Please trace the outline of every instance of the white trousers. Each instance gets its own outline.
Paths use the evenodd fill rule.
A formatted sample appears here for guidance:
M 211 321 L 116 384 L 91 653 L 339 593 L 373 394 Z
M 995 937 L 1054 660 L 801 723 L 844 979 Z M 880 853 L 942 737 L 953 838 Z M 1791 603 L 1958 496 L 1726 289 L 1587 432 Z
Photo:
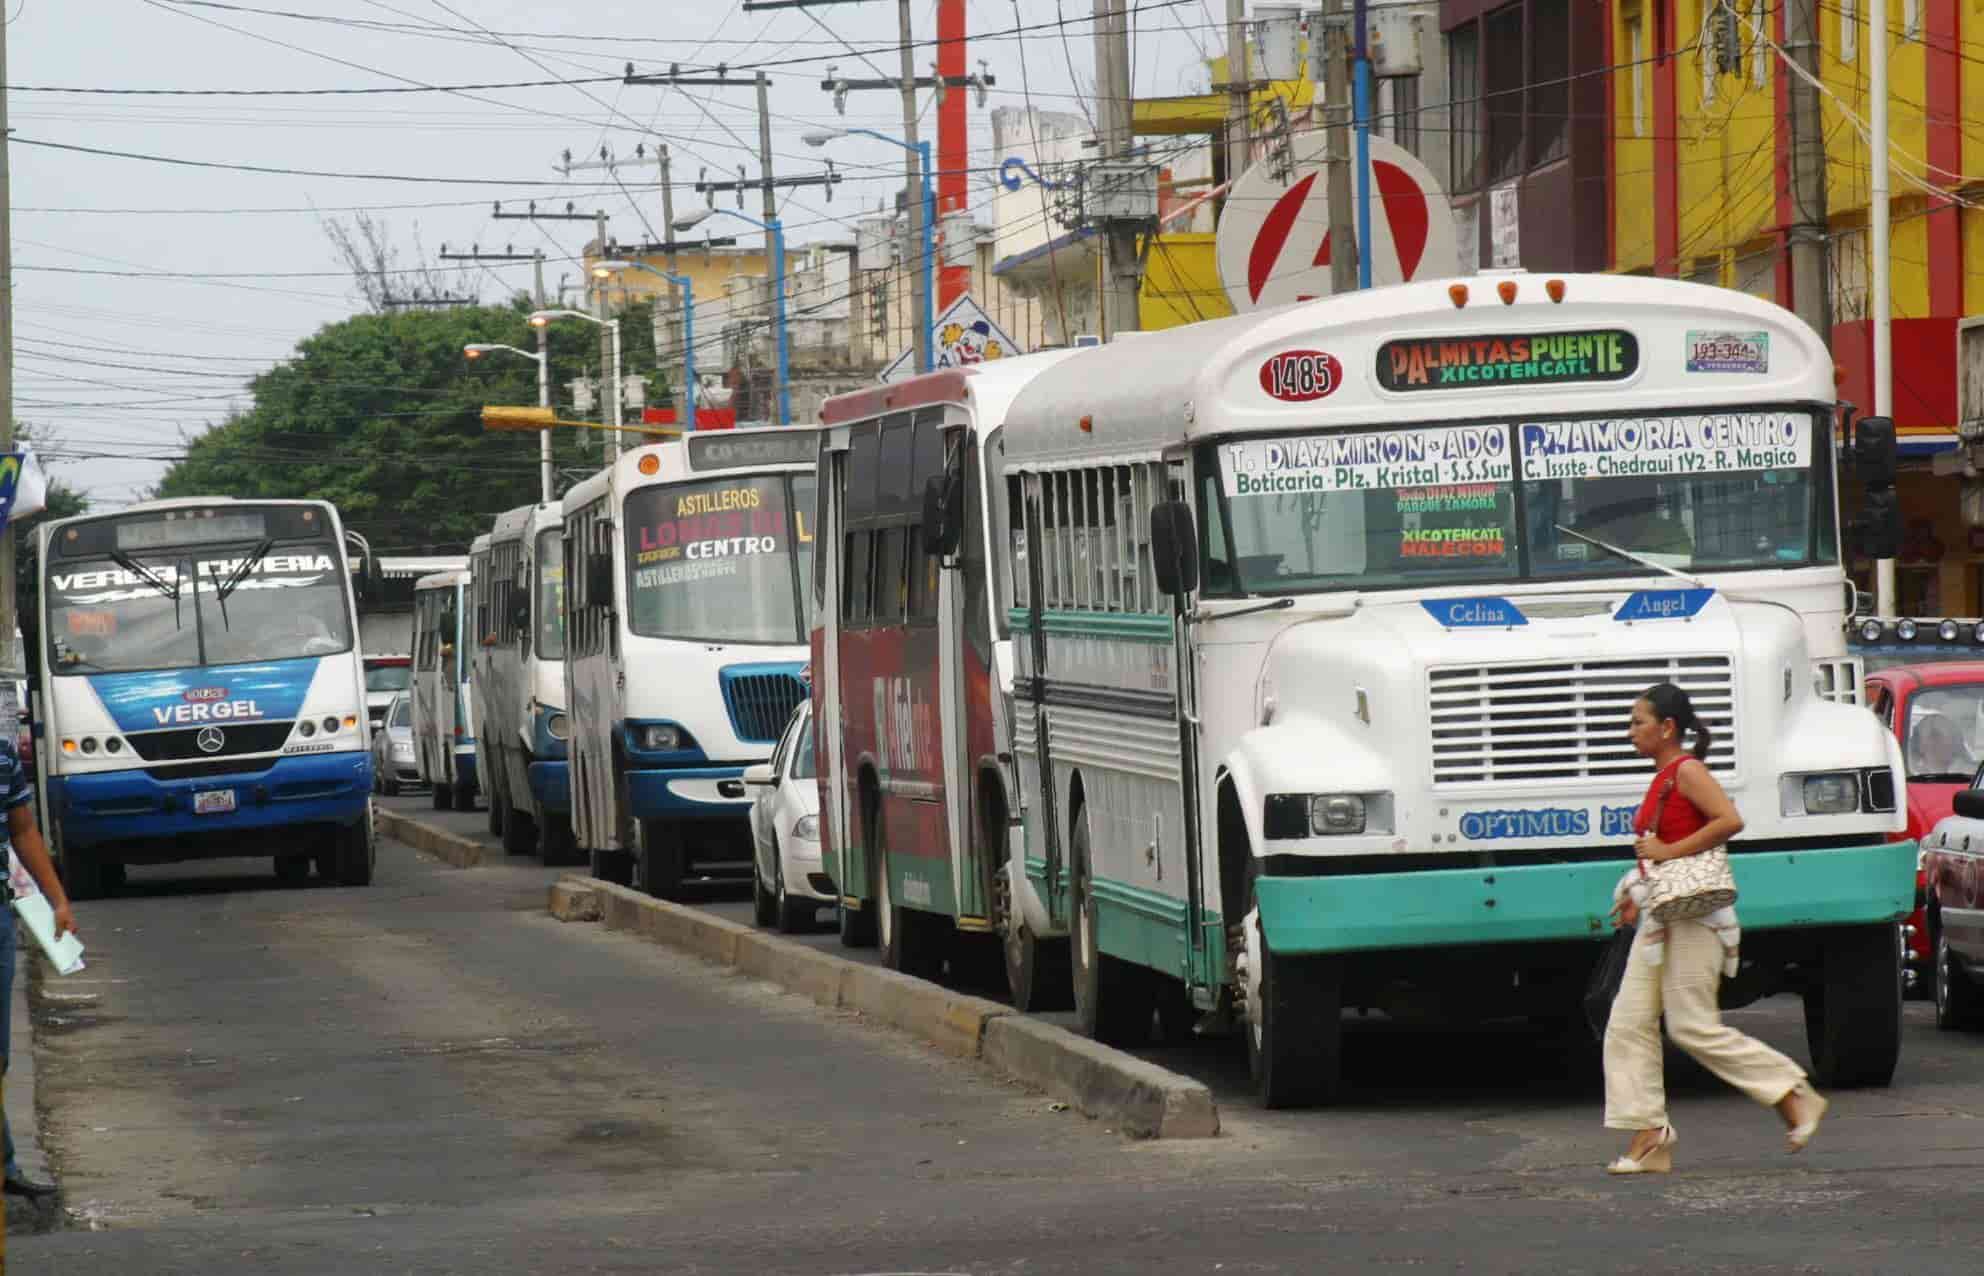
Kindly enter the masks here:
M 1723 951 L 1716 933 L 1696 920 L 1668 924 L 1665 959 L 1657 966 L 1643 960 L 1646 932 L 1643 928 L 1635 942 L 1609 1019 L 1603 1049 L 1606 1097 L 1605 1124 L 1608 1128 L 1634 1130 L 1657 1129 L 1668 1124 L 1659 1025 L 1664 1012 L 1671 1040 L 1706 1068 L 1762 1105 L 1776 1105 L 1805 1078 L 1804 1072 L 1787 1056 L 1721 1022 L 1717 1001 Z

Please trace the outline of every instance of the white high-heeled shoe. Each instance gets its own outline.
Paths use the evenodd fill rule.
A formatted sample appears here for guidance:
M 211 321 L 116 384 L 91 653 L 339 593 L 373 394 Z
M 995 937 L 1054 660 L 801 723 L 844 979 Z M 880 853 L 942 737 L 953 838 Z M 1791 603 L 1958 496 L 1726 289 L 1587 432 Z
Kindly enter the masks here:
M 1799 1100 L 1805 1119 L 1787 1131 L 1788 1152 L 1795 1153 L 1802 1151 L 1815 1135 L 1830 1103 L 1806 1081 L 1801 1081 L 1792 1093 Z
M 1663 1126 L 1659 1141 L 1637 1159 L 1626 1155 L 1620 1156 L 1607 1166 L 1607 1172 L 1616 1175 L 1651 1173 L 1670 1173 L 1672 1169 L 1672 1151 L 1679 1137 L 1671 1126 Z

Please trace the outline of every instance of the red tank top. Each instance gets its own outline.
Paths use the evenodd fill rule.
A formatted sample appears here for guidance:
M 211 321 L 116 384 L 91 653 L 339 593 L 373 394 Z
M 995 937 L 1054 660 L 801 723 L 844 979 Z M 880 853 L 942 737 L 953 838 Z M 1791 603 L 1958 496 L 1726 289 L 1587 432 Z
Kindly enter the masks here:
M 1659 805 L 1658 836 L 1660 841 L 1671 845 L 1690 836 L 1705 826 L 1708 821 L 1696 806 L 1678 789 L 1677 777 L 1680 766 L 1695 760 L 1692 756 L 1685 756 L 1657 772 L 1635 817 L 1634 827 L 1636 834 L 1644 836 L 1654 828 L 1656 803 Z

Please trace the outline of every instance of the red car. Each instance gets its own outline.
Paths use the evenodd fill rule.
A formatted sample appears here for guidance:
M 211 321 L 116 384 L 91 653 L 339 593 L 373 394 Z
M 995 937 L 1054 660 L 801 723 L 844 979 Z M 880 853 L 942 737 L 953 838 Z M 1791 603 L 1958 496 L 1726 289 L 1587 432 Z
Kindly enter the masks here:
M 1907 828 L 1898 838 L 1921 840 L 1952 812 L 1955 793 L 1969 786 L 1984 760 L 1984 660 L 1926 660 L 1937 648 L 1914 648 L 1915 663 L 1888 665 L 1863 652 L 1870 669 L 1865 682 L 1868 705 L 1894 733 L 1902 748 L 1907 780 Z M 1923 912 L 1924 882 L 1918 858 L 1916 907 L 1906 925 L 1904 959 L 1907 969 L 1907 987 L 1912 994 L 1927 995 L 1934 956 Z

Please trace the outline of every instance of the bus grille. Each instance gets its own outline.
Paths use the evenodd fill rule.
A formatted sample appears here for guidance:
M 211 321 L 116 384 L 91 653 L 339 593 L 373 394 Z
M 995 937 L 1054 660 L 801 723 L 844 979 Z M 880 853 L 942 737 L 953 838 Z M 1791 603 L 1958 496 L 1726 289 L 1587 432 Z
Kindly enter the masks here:
M 720 675 L 725 702 L 735 734 L 742 741 L 772 743 L 779 738 L 796 707 L 808 697 L 807 685 L 798 675 L 800 665 L 743 665 L 723 670 Z
M 272 752 L 281 748 L 289 737 L 293 721 L 275 722 L 223 723 L 212 724 L 222 732 L 222 746 L 210 753 L 199 747 L 198 740 L 204 728 L 190 728 L 134 733 L 126 737 L 139 758 L 146 762 L 165 762 L 252 753 Z
M 1618 781 L 1650 774 L 1652 764 L 1633 750 L 1626 735 L 1633 701 L 1649 687 L 1667 680 L 1685 689 L 1714 738 L 1708 764 L 1715 773 L 1733 773 L 1736 758 L 1735 693 L 1731 659 L 1722 656 L 1678 656 L 1437 668 L 1428 672 L 1428 691 L 1434 786 L 1553 780 Z

